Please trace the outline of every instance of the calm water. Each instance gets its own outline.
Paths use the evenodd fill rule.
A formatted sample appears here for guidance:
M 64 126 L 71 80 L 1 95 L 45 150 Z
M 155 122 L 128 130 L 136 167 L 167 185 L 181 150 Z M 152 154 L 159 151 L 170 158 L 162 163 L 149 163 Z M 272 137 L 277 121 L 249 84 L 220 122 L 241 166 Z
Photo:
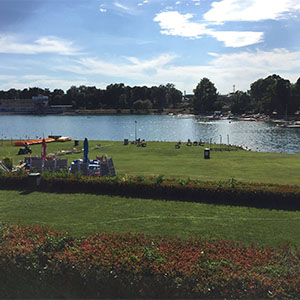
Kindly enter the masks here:
M 51 135 L 58 135 L 69 136 L 75 139 L 82 139 L 86 137 L 93 140 L 109 140 L 120 141 L 126 138 L 132 141 L 135 137 L 135 128 L 137 132 L 137 137 L 143 138 L 149 141 L 186 141 L 189 137 L 192 141 L 201 139 L 209 142 L 210 138 L 214 143 L 220 143 L 222 138 L 222 143 L 227 144 L 229 137 L 229 143 L 244 146 L 256 151 L 277 152 L 296 153 L 300 153 L 300 129 L 277 128 L 274 124 L 266 122 L 249 122 L 224 120 L 218 121 L 208 121 L 202 118 L 195 116 L 184 117 L 163 115 L 116 115 L 94 116 L 58 116 L 54 115 L 42 116 L 20 115 L 2 115 L 0 118 L 0 139 L 8 139 L 33 138 Z

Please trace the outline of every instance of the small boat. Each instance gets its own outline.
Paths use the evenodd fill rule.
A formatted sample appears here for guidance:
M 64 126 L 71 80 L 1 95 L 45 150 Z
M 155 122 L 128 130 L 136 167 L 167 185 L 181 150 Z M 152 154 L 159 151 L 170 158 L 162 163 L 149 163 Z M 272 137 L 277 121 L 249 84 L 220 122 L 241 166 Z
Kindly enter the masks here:
M 283 123 L 281 124 L 276 124 L 276 127 L 283 128 L 300 128 L 300 124 L 296 123 Z
M 57 137 L 56 141 L 61 142 L 72 141 L 72 138 L 70 137 L 62 137 L 62 136 L 58 138 Z

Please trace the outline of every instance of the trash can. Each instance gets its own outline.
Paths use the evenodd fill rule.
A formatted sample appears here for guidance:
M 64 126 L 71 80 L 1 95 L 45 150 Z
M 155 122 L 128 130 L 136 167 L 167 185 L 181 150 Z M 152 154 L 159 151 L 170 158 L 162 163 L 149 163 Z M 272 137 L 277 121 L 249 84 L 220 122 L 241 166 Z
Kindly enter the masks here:
M 74 140 L 74 147 L 79 146 L 79 140 Z
M 124 139 L 124 145 L 128 145 L 128 141 L 129 143 L 128 139 Z
M 28 186 L 30 189 L 34 189 L 38 187 L 40 184 L 41 179 L 40 174 L 41 173 L 30 173 L 28 176 Z
M 205 148 L 204 151 L 204 159 L 210 159 L 210 148 Z

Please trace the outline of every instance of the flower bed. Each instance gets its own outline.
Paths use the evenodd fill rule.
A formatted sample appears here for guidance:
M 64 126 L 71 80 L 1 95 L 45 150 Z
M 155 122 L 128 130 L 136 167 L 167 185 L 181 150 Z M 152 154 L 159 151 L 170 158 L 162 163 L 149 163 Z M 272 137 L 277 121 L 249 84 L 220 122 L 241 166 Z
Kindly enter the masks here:
M 154 237 L 141 234 L 128 234 L 99 232 L 85 238 L 75 239 L 64 233 L 46 227 L 35 225 L 27 226 L 0 224 L 0 259 L 1 273 L 0 298 L 194 298 L 240 299 L 275 298 L 299 298 L 300 290 L 300 251 L 296 248 L 290 249 L 288 245 L 278 249 L 254 245 L 248 246 L 244 244 L 227 240 L 203 240 L 197 236 L 187 240 L 158 236 Z

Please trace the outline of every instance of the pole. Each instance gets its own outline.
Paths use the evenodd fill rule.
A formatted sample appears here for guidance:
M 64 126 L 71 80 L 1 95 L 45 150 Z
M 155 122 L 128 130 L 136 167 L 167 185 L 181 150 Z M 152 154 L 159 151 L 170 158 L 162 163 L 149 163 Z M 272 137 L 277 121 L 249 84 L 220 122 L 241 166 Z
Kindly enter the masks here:
M 135 143 L 137 140 L 137 122 L 135 119 Z
M 229 151 L 229 134 L 227 134 L 227 139 L 228 149 Z
M 222 136 L 220 134 L 220 150 L 221 148 L 222 140 Z

